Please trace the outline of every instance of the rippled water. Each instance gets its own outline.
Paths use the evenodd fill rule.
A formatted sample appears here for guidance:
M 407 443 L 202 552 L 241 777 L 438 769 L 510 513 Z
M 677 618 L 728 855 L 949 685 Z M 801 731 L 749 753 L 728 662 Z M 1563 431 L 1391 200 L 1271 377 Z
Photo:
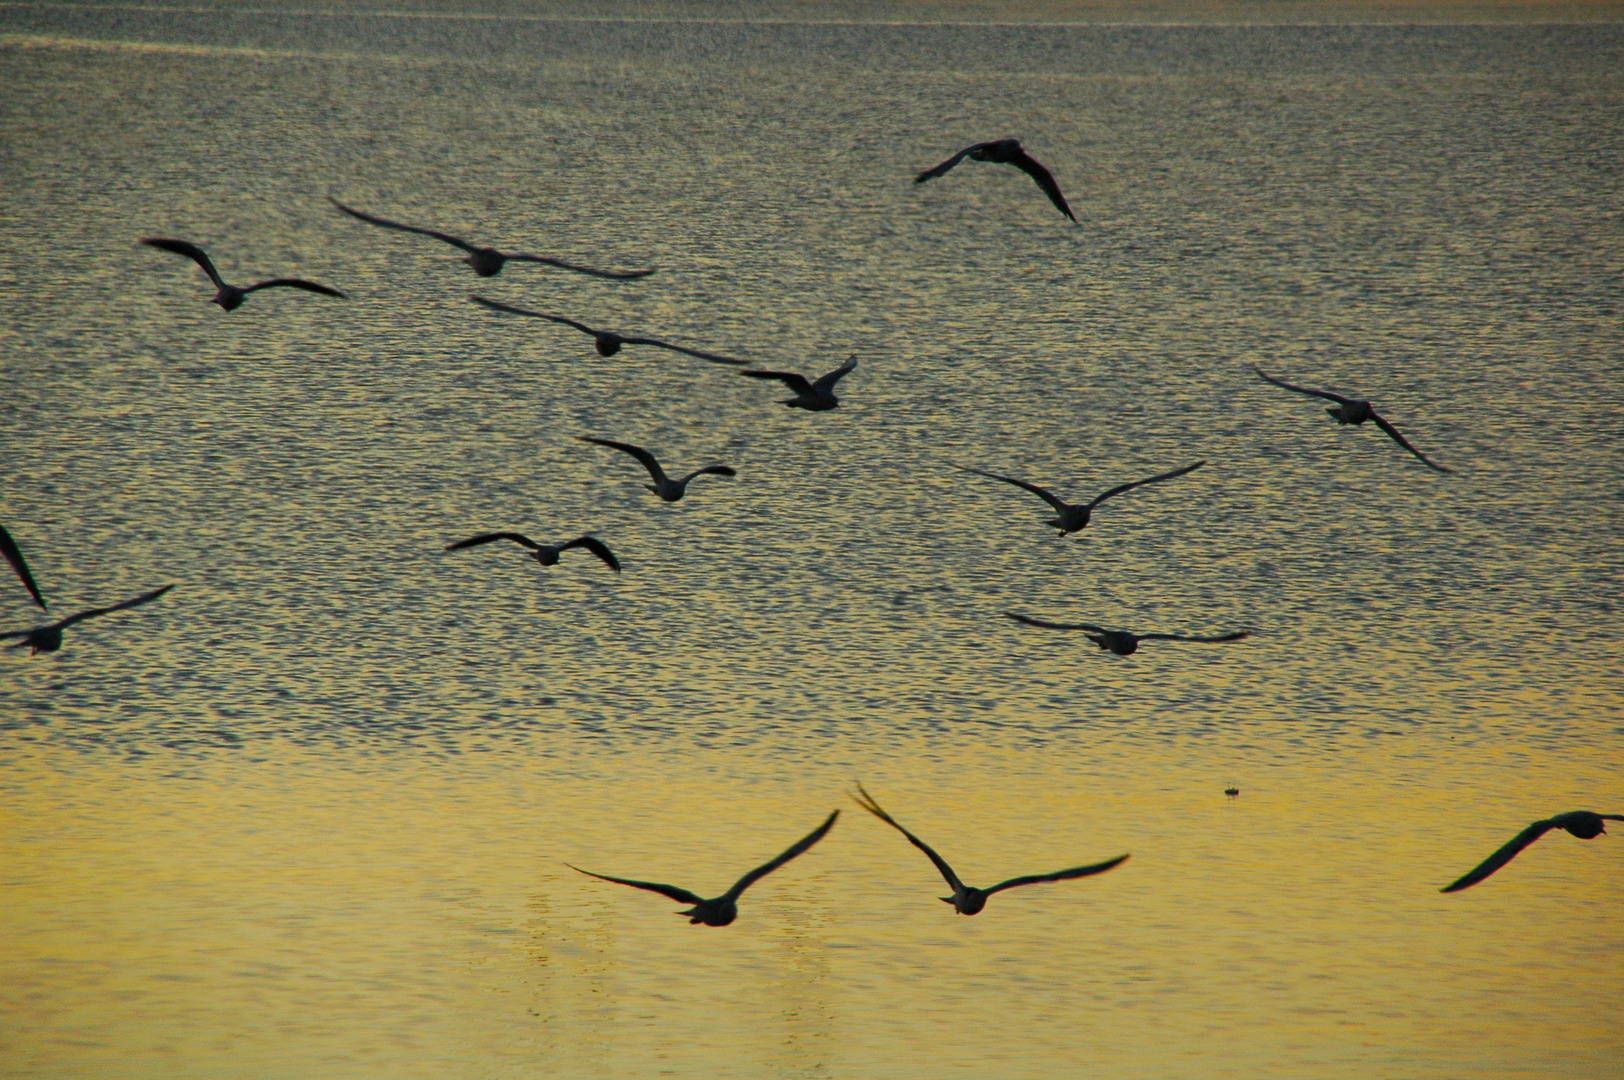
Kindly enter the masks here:
M 61 614 L 176 581 L 157 605 L 71 628 L 60 654 L 0 660 L 0 1073 L 33 1076 L 1475 1076 L 1623 1076 L 1624 857 L 1617 838 L 1548 838 L 1488 884 L 1451 898 L 1435 892 L 1531 819 L 1568 809 L 1624 810 L 1620 632 L 1624 230 L 1620 223 L 1624 29 L 1592 27 L 1100 27 L 823 24 L 17 6 L 0 8 L 0 425 L 7 525 Z M 677 355 L 636 348 L 602 361 L 575 331 L 476 309 L 471 293 L 816 374 L 858 355 L 833 414 L 782 409 L 783 388 Z M 1109 876 L 999 895 L 977 919 L 954 917 L 926 860 L 843 796 L 856 777 L 977 883 L 1132 852 Z M 715 892 L 846 803 L 828 840 L 750 891 L 730 929 L 689 928 L 665 899 L 577 877 L 565 862 Z M 324 197 L 516 249 L 658 274 L 621 284 L 517 265 L 481 281 L 446 246 L 343 219 Z M 135 242 L 180 235 L 207 246 L 229 281 L 296 273 L 346 289 L 348 302 L 270 291 L 222 314 L 194 266 Z M 1081 221 L 1074 228 L 1014 169 L 972 163 L 919 188 L 910 175 L 973 140 L 1014 134 L 1055 171 Z M 1085 533 L 1058 540 L 1037 498 L 951 466 L 1015 474 L 1076 498 L 1199 459 L 1204 469 L 1106 503 Z M 1366 395 L 1451 476 L 1255 377 L 1250 368 Z M 444 554 L 449 541 L 490 529 L 605 538 L 626 564 L 619 577 L 577 551 L 545 571 L 511 548 Z M 1150 644 L 1126 660 L 1000 614 L 1253 638 L 1230 646 Z M 675 469 L 731 463 L 674 506 L 656 503 L 631 459 L 574 440 L 585 433 L 648 445 Z M 16 585 L 0 588 L 5 627 L 35 619 Z

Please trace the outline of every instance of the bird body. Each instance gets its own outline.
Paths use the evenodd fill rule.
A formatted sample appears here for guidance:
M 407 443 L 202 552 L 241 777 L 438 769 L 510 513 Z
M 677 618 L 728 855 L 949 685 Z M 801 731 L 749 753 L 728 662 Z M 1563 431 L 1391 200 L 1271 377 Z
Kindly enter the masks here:
M 915 178 L 916 184 L 944 175 L 966 157 L 978 161 L 1013 165 L 1030 175 L 1052 202 L 1065 216 L 1075 222 L 1075 217 L 1050 171 L 1026 153 L 1018 139 L 1009 138 L 975 144 L 967 147 L 933 168 L 919 173 Z
M 1367 421 L 1373 422 L 1394 441 L 1430 468 L 1447 473 L 1451 470 L 1432 461 L 1417 449 L 1389 422 L 1376 412 L 1368 400 L 1347 397 L 1330 392 L 1298 386 L 1270 376 L 1254 365 L 1254 369 L 1266 382 L 1305 395 L 1320 397 L 1338 403 L 1325 411 L 1341 425 L 1361 425 Z
M 1163 640 L 1200 643 L 1219 643 L 1239 640 L 1250 636 L 1250 631 L 1241 631 L 1219 636 L 1191 636 L 1156 633 L 1138 634 L 1122 630 L 1111 630 L 1092 624 L 1059 624 L 1045 621 L 1006 611 L 1007 618 L 1027 625 L 1058 630 L 1085 630 L 1085 635 L 1102 649 L 1120 656 L 1128 656 L 1136 653 L 1140 642 L 1148 640 Z
M 1446 893 L 1454 892 L 1470 887 L 1490 876 L 1513 859 L 1518 854 L 1552 829 L 1561 829 L 1580 839 L 1589 840 L 1605 833 L 1605 820 L 1624 821 L 1624 815 L 1604 814 L 1581 810 L 1568 812 L 1546 819 L 1534 822 L 1467 874 L 1439 891 Z
M 241 306 L 247 295 L 258 290 L 276 287 L 290 287 L 309 292 L 345 299 L 345 294 L 335 289 L 302 279 L 278 278 L 262 281 L 246 287 L 239 287 L 226 283 L 221 277 L 206 252 L 199 247 L 183 240 L 151 237 L 140 240 L 142 244 L 188 257 L 199 265 L 218 289 L 211 301 L 229 313 Z
M 1204 460 L 1176 470 L 1117 486 L 1101 494 L 1087 504 L 1069 504 L 1045 488 L 1014 478 L 981 470 L 955 466 L 961 470 L 1008 483 L 1037 495 L 1057 511 L 1057 516 L 1045 523 L 1058 529 L 1061 537 L 1085 528 L 1090 523 L 1092 511 L 1104 501 L 1137 487 L 1169 480 L 1186 474 L 1205 465 Z
M 18 545 L 4 527 L 0 525 L 0 551 L 36 604 L 43 610 L 49 610 Z
M 608 546 L 588 534 L 557 545 L 542 545 L 516 532 L 499 532 L 478 535 L 447 545 L 445 551 L 460 550 L 501 540 L 511 541 L 529 549 L 529 555 L 543 566 L 557 565 L 563 552 L 575 548 L 585 548 L 617 573 L 622 569 L 618 560 Z
M 126 601 L 106 607 L 86 610 L 48 625 L 20 631 L 0 633 L 0 640 L 20 638 L 16 644 L 8 647 L 13 649 L 30 648 L 30 655 L 59 651 L 62 644 L 62 631 L 68 627 L 88 619 L 138 606 L 156 599 L 175 586 L 167 585 Z
M 843 366 L 820 377 L 812 383 L 799 373 L 756 370 L 747 370 L 739 373 L 744 376 L 759 379 L 774 379 L 784 382 L 796 396 L 780 401 L 783 405 L 811 411 L 828 411 L 838 407 L 839 400 L 833 392 L 835 384 L 858 365 L 855 353 Z
M 490 300 L 476 295 L 469 297 L 472 302 L 491 310 L 544 320 L 574 328 L 593 337 L 595 349 L 600 356 L 607 358 L 616 355 L 625 345 L 647 345 L 666 349 L 712 362 L 733 365 L 745 365 L 746 361 L 683 347 L 652 338 L 625 336 L 611 331 L 595 329 L 577 321 L 565 317 L 546 314 Z
M 678 479 L 669 478 L 651 452 L 633 445 L 599 438 L 580 436 L 579 440 L 619 450 L 637 459 L 647 469 L 655 483 L 643 485 L 665 502 L 676 502 L 684 497 L 688 483 L 699 475 L 717 475 L 730 478 L 736 476 L 736 470 L 728 466 L 718 465 L 704 467 Z
M 715 898 L 705 899 L 688 890 L 671 885 L 615 877 L 593 873 L 565 863 L 578 872 L 597 878 L 664 895 L 678 902 L 694 905 L 678 914 L 689 918 L 691 924 L 718 927 L 730 925 L 737 918 L 737 900 L 750 885 L 803 853 L 819 841 L 832 827 L 839 815 L 837 809 L 818 827 L 772 860 L 752 870 L 739 879 L 727 892 Z

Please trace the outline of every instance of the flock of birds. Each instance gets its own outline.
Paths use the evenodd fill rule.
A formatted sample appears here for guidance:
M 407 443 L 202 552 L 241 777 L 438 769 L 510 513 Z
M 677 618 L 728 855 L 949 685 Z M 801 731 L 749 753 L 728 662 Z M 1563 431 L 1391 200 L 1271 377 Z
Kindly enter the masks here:
M 935 850 L 899 823 L 859 784 L 854 799 L 868 812 L 895 829 L 929 858 L 953 892 L 942 900 L 964 916 L 979 914 L 993 894 L 1021 886 L 1095 876 L 1119 866 L 1129 855 L 1043 874 L 1017 876 L 985 889 L 967 885 Z M 708 900 L 677 886 L 599 874 L 571 867 L 588 876 L 656 893 L 691 906 L 682 912 L 694 925 L 725 926 L 736 920 L 738 899 L 750 885 L 808 851 L 832 829 L 840 813 L 836 810 L 811 832 L 770 861 L 748 872 L 723 894 Z M 329 199 L 342 214 L 377 227 L 430 237 L 467 252 L 463 260 L 479 277 L 495 277 L 508 262 L 536 263 L 608 280 L 634 280 L 649 276 L 654 270 L 605 271 L 539 255 L 507 252 L 471 243 L 449 233 L 388 220 Z M 1071 504 L 1038 484 L 992 472 L 958 466 L 963 471 L 1018 487 L 1042 499 L 1057 515 L 1046 522 L 1063 537 L 1087 527 L 1101 503 L 1135 489 L 1180 478 L 1207 464 L 1201 461 L 1111 488 L 1086 503 Z M 1471 871 L 1440 891 L 1453 893 L 1481 882 L 1550 830 L 1560 829 L 1584 840 L 1604 834 L 1606 820 L 1624 821 L 1624 815 L 1574 811 L 1534 822 Z M 1013 138 L 973 144 L 915 177 L 915 184 L 941 177 L 965 159 L 1011 165 L 1029 174 L 1061 214 L 1076 220 L 1054 176 Z M 194 260 L 217 289 L 211 301 L 229 313 L 240 307 L 251 293 L 284 287 L 341 299 L 341 290 L 298 278 L 272 278 L 241 287 L 225 282 L 204 249 L 182 239 L 151 237 L 140 243 Z M 598 355 L 611 358 L 627 346 L 657 347 L 714 363 L 744 367 L 749 362 L 652 338 L 594 328 L 573 319 L 496 302 L 476 295 L 469 300 L 494 312 L 544 320 L 592 336 Z M 1020 624 L 1051 630 L 1084 632 L 1099 648 L 1126 658 L 1146 640 L 1218 644 L 1245 639 L 1249 631 L 1203 636 L 1113 630 L 1091 623 L 1056 623 L 1008 611 L 1007 617 Z M 1450 472 L 1418 450 L 1366 400 L 1292 384 L 1256 369 L 1262 379 L 1286 390 L 1335 402 L 1327 411 L 1339 425 L 1360 425 L 1369 421 L 1431 470 Z M 622 564 L 606 544 L 589 534 L 556 544 L 543 544 L 516 532 L 481 533 L 446 546 L 450 552 L 506 541 L 523 547 L 543 566 L 557 565 L 565 551 L 582 549 L 619 574 Z M 834 387 L 858 366 L 855 354 L 844 365 L 812 381 L 796 371 L 743 370 L 741 376 L 784 383 L 794 395 L 780 403 L 816 413 L 839 407 Z M 697 476 L 735 477 L 733 467 L 711 464 L 674 479 L 651 451 L 629 443 L 581 435 L 579 440 L 630 455 L 650 474 L 648 490 L 664 502 L 679 502 Z M 35 655 L 60 650 L 64 630 L 86 620 L 139 607 L 160 598 L 175 586 L 165 585 L 122 602 L 79 612 L 50 624 L 0 634 Z M 50 610 L 16 541 L 0 526 L 0 551 L 40 610 Z

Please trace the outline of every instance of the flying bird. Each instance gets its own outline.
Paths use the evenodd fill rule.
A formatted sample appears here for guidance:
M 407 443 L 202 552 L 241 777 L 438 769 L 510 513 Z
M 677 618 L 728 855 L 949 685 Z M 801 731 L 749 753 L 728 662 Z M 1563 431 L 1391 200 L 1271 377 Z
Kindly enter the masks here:
M 601 357 L 609 357 L 618 353 L 625 345 L 646 345 L 667 349 L 712 362 L 733 365 L 745 365 L 746 361 L 683 347 L 652 338 L 624 336 L 611 331 L 597 330 L 579 322 L 564 317 L 545 314 L 493 301 L 474 295 L 470 300 L 488 309 L 523 316 L 542 319 L 555 323 L 569 326 L 594 337 L 596 350 Z
M 688 917 L 691 923 L 719 927 L 731 924 L 737 918 L 737 901 L 746 889 L 758 880 L 802 854 L 819 841 L 832 827 L 839 815 L 836 809 L 822 824 L 771 861 L 745 874 L 724 895 L 711 899 L 703 899 L 693 892 L 671 885 L 627 879 L 592 873 L 566 863 L 572 869 L 589 876 L 661 894 L 675 901 L 694 905 L 678 914 Z
M 1045 523 L 1059 529 L 1061 538 L 1088 526 L 1093 509 L 1106 500 L 1140 486 L 1169 480 L 1187 474 L 1207 463 L 1203 460 L 1176 470 L 1121 485 L 1106 491 L 1086 505 L 1074 505 L 1065 502 L 1046 489 L 1024 481 L 981 470 L 957 466 L 961 470 L 1008 483 L 1024 489 L 1040 497 L 1058 512 L 1058 516 Z
M 1016 877 L 985 889 L 965 885 L 946 861 L 929 846 L 893 819 L 859 783 L 858 790 L 861 794 L 852 796 L 864 809 L 894 827 L 931 860 L 953 891 L 953 896 L 938 898 L 954 906 L 961 915 L 971 916 L 980 912 L 985 906 L 989 897 L 1001 891 L 1025 885 L 1081 878 L 1108 871 L 1129 858 L 1128 854 L 1099 863 L 1062 870 L 1047 874 Z
M 1581 839 L 1591 839 L 1606 832 L 1604 820 L 1624 821 L 1624 815 L 1600 814 L 1589 811 L 1571 811 L 1551 818 L 1534 822 L 1466 875 L 1439 891 L 1446 893 L 1462 890 L 1478 883 L 1493 874 L 1550 830 L 1560 828 Z
M 4 527 L 0 525 L 0 551 L 12 568 L 37 605 L 43 610 L 49 610 L 19 547 Z
M 1367 420 L 1372 421 L 1398 444 L 1426 465 L 1438 471 L 1450 473 L 1451 469 L 1437 464 L 1420 452 L 1390 423 L 1376 412 L 1368 400 L 1345 397 L 1331 392 L 1298 386 L 1270 376 L 1254 365 L 1254 369 L 1265 381 L 1295 392 L 1337 402 L 1337 407 L 1325 409 L 1341 425 L 1361 425 Z
M 1052 202 L 1064 215 L 1075 222 L 1075 217 L 1050 171 L 1027 153 L 1016 138 L 977 143 L 964 149 L 935 167 L 920 173 L 915 178 L 916 184 L 944 175 L 967 156 L 973 160 L 1013 165 L 1031 176 Z
M 464 260 L 480 277 L 491 277 L 499 274 L 507 260 L 543 264 L 601 278 L 620 280 L 638 279 L 653 274 L 655 270 L 617 271 L 605 271 L 577 265 L 553 258 L 519 253 L 506 253 L 494 248 L 477 246 L 449 234 L 430 229 L 412 226 L 378 217 L 353 209 L 328 196 L 333 205 L 346 215 L 377 226 L 431 237 L 452 245 L 468 253 Z
M 747 370 L 739 373 L 744 376 L 759 379 L 775 379 L 783 382 L 796 396 L 779 402 L 784 405 L 812 411 L 828 411 L 838 407 L 839 400 L 833 392 L 834 386 L 858 365 L 855 353 L 843 366 L 820 377 L 814 382 L 810 382 L 803 376 L 797 373 L 755 370 Z
M 156 599 L 171 589 L 174 585 L 167 585 L 115 605 L 84 611 L 48 625 L 25 630 L 0 633 L 0 640 L 15 638 L 23 639 L 8 647 L 16 649 L 28 647 L 33 655 L 43 652 L 55 652 L 62 647 L 62 630 L 84 620 L 135 607 Z
M 290 278 L 273 278 L 243 288 L 228 284 L 220 276 L 206 252 L 199 247 L 183 240 L 150 237 L 141 239 L 142 244 L 188 257 L 197 263 L 209 277 L 218 290 L 211 301 L 229 312 L 241 306 L 248 294 L 263 289 L 279 287 L 290 287 L 309 292 L 345 299 L 345 294 L 335 289 L 302 279 Z
M 663 501 L 676 502 L 683 498 L 688 483 L 697 476 L 711 474 L 730 478 L 736 476 L 736 470 L 728 466 L 714 465 L 699 469 L 676 481 L 668 477 L 651 452 L 633 445 L 599 438 L 580 436 L 578 440 L 619 450 L 634 457 L 647 469 L 655 483 L 646 487 Z
M 478 535 L 447 545 L 445 551 L 460 550 L 501 540 L 508 540 L 529 549 L 532 557 L 545 567 L 559 564 L 561 553 L 573 548 L 583 548 L 596 556 L 618 574 L 621 570 L 620 563 L 611 550 L 593 536 L 582 536 L 557 545 L 542 545 L 516 532 L 498 532 Z
M 1241 631 L 1219 636 L 1190 636 L 1155 633 L 1147 634 L 1137 634 L 1120 630 L 1109 630 L 1093 624 L 1061 624 L 1048 622 L 1011 612 L 1005 612 L 1008 618 L 1027 625 L 1057 630 L 1081 630 L 1102 649 L 1120 656 L 1128 656 L 1136 652 L 1141 641 L 1156 640 L 1202 643 L 1219 643 L 1240 640 L 1250 636 L 1249 631 Z

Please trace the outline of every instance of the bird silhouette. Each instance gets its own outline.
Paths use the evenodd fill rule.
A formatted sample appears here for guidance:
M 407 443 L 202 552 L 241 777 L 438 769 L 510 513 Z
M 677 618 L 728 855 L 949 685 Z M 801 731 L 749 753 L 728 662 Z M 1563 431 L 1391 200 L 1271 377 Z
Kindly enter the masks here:
M 648 345 L 673 351 L 716 363 L 735 365 L 745 365 L 746 361 L 692 349 L 651 338 L 626 336 L 610 331 L 594 329 L 584 324 L 564 317 L 545 314 L 494 301 L 475 295 L 470 297 L 471 301 L 491 310 L 546 320 L 557 324 L 566 325 L 594 337 L 596 350 L 601 357 L 609 357 L 618 353 L 624 345 Z
M 1572 811 L 1534 822 L 1471 871 L 1440 891 L 1446 893 L 1462 890 L 1478 883 L 1493 874 L 1551 829 L 1562 829 L 1581 839 L 1591 839 L 1606 832 L 1604 824 L 1606 820 L 1624 821 L 1624 815 L 1600 814 L 1589 811 Z
M 783 405 L 813 411 L 828 411 L 838 407 L 839 400 L 833 392 L 835 384 L 858 365 L 855 353 L 843 366 L 820 377 L 813 383 L 798 373 L 757 370 L 747 370 L 739 373 L 744 376 L 759 379 L 774 379 L 783 382 L 797 396 L 780 401 Z
M 818 827 L 772 860 L 752 870 L 739 879 L 727 892 L 715 898 L 705 899 L 690 891 L 671 885 L 627 879 L 594 873 L 566 863 L 571 868 L 588 876 L 661 894 L 675 901 L 694 905 L 678 914 L 688 917 L 691 924 L 718 927 L 729 925 L 737 918 L 737 900 L 753 883 L 802 854 L 819 841 L 832 827 L 839 815 L 837 809 Z
M 1093 624 L 1061 624 L 1049 622 L 1010 612 L 1005 612 L 1008 618 L 1027 625 L 1058 630 L 1081 630 L 1102 649 L 1125 657 L 1136 652 L 1141 641 L 1156 640 L 1202 643 L 1218 643 L 1240 640 L 1250 636 L 1248 631 L 1241 631 L 1219 636 L 1190 636 L 1155 633 L 1147 634 L 1135 634 L 1127 631 L 1109 630 Z
M 229 312 L 241 306 L 248 294 L 263 289 L 279 287 L 288 287 L 345 299 L 345 294 L 335 289 L 302 279 L 290 278 L 278 278 L 262 281 L 246 287 L 231 286 L 222 279 L 206 252 L 198 246 L 182 240 L 150 237 L 141 239 L 142 244 L 188 257 L 199 265 L 218 289 L 211 301 Z
M 43 610 L 49 610 L 19 547 L 4 527 L 0 525 L 0 551 L 12 568 L 37 605 Z
M 444 232 L 404 224 L 365 213 L 347 206 L 328 196 L 335 207 L 347 215 L 375 226 L 422 235 L 437 239 L 454 246 L 468 253 L 464 260 L 480 277 L 491 277 L 499 274 L 506 262 L 513 261 L 543 264 L 605 279 L 628 280 L 642 278 L 653 274 L 655 270 L 617 271 L 606 271 L 573 264 L 554 258 L 518 253 L 507 253 L 491 247 L 481 247 Z
M 62 631 L 68 627 L 85 620 L 136 607 L 156 599 L 175 586 L 166 585 L 159 588 L 115 605 L 83 611 L 48 625 L 25 630 L 0 633 L 0 640 L 15 638 L 23 639 L 8 648 L 18 649 L 28 647 L 33 655 L 43 652 L 54 652 L 60 649 L 62 644 Z
M 1270 376 L 1254 365 L 1254 370 L 1267 382 L 1298 393 L 1337 402 L 1337 406 L 1325 410 L 1340 425 L 1361 425 L 1367 420 L 1372 421 L 1399 445 L 1408 451 L 1424 464 L 1438 471 L 1449 473 L 1453 470 L 1433 462 L 1418 450 L 1389 422 L 1375 411 L 1370 402 L 1366 400 L 1346 397 L 1326 391 L 1298 386 Z
M 1024 489 L 1040 497 L 1057 511 L 1058 516 L 1045 523 L 1058 528 L 1061 537 L 1080 530 L 1089 525 L 1093 509 L 1108 499 L 1138 487 L 1168 480 L 1185 475 L 1207 463 L 1203 460 L 1176 470 L 1117 486 L 1104 492 L 1087 504 L 1076 505 L 1065 502 L 1046 489 L 1021 480 L 977 469 L 955 466 L 961 470 L 1001 481 Z
M 501 540 L 511 541 L 531 550 L 529 555 L 545 567 L 559 564 L 561 553 L 573 548 L 583 548 L 596 556 L 617 573 L 621 570 L 620 562 L 607 546 L 592 536 L 582 536 L 557 545 L 542 545 L 517 532 L 499 532 L 478 535 L 447 545 L 445 551 L 460 550 Z
M 647 469 L 655 483 L 646 487 L 663 501 L 676 502 L 683 498 L 689 482 L 699 475 L 717 475 L 730 478 L 736 476 L 736 470 L 728 466 L 716 465 L 701 468 L 677 480 L 668 477 L 652 453 L 634 445 L 592 437 L 578 436 L 578 440 L 619 450 L 634 457 Z
M 1099 863 L 1057 871 L 1049 874 L 1029 875 L 1013 878 L 986 889 L 965 885 L 946 861 L 929 846 L 895 820 L 858 784 L 859 795 L 852 796 L 859 805 L 899 831 L 931 860 L 953 891 L 953 896 L 938 898 L 952 905 L 960 915 L 972 916 L 981 911 L 991 896 L 1007 889 L 1033 884 L 1087 877 L 1110 870 L 1129 858 L 1127 854 Z
M 1075 222 L 1076 218 L 1049 170 L 1027 153 L 1017 139 L 1008 138 L 1000 140 L 978 143 L 965 148 L 933 168 L 919 173 L 915 178 L 916 184 L 944 175 L 967 157 L 973 160 L 1013 165 L 1031 176 L 1052 202 L 1065 216 Z

